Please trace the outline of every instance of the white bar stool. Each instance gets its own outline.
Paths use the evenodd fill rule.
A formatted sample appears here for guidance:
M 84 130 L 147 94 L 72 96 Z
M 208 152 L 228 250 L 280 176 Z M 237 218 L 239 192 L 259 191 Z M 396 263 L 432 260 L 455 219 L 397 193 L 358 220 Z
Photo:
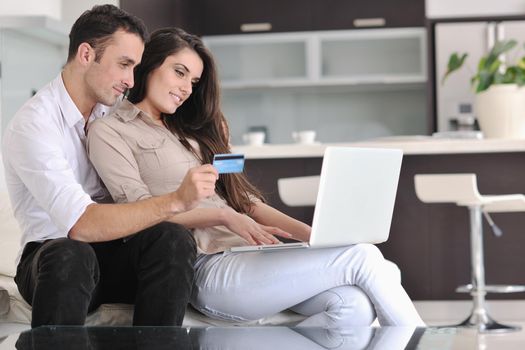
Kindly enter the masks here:
M 281 201 L 288 206 L 310 206 L 315 205 L 319 188 L 320 176 L 316 175 L 317 176 L 308 176 L 285 178 L 278 179 L 278 190 Z
M 474 328 L 483 333 L 488 332 L 504 332 L 520 330 L 521 327 L 500 324 L 490 317 L 486 308 L 485 297 L 486 293 L 500 293 L 521 292 L 525 291 L 525 286 L 489 285 L 485 284 L 482 214 L 498 212 L 512 212 L 525 211 L 525 196 L 521 194 L 499 195 L 482 195 L 478 192 L 476 174 L 418 174 L 414 176 L 416 195 L 421 201 L 427 203 L 454 203 L 459 206 L 464 206 L 468 208 L 470 215 L 471 266 L 472 284 L 458 287 L 457 292 L 470 292 L 473 299 L 473 309 L 470 316 L 464 321 L 456 326 Z M 487 215 L 487 220 L 496 234 L 500 236 L 501 232 Z

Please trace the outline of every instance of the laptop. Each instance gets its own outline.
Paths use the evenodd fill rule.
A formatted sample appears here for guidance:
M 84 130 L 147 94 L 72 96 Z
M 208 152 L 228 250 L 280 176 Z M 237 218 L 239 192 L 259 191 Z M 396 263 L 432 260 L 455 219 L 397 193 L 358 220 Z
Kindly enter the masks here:
M 320 248 L 345 246 L 360 243 L 381 243 L 388 239 L 398 183 L 402 159 L 402 150 L 396 149 L 333 147 L 327 147 L 324 154 L 313 218 L 311 234 L 309 242 L 288 243 L 269 245 L 243 246 L 230 248 L 226 253 L 236 253 L 256 251 L 271 251 L 296 248 Z

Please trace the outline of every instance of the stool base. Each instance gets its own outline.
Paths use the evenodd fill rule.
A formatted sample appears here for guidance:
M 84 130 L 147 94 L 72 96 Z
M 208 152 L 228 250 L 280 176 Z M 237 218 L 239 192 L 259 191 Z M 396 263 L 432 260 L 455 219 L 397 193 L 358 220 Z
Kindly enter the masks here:
M 525 292 L 525 285 L 485 285 L 484 291 L 488 293 L 510 293 Z M 459 286 L 456 288 L 456 292 L 461 293 L 470 293 L 477 290 L 471 283 L 466 285 Z
M 472 313 L 467 319 L 452 327 L 461 327 L 465 328 L 474 329 L 481 333 L 503 333 L 519 331 L 522 330 L 520 326 L 507 325 L 498 323 L 487 314 L 485 313 L 483 316 Z
M 466 292 L 470 293 L 473 297 L 474 304 L 479 306 L 476 306 L 469 317 L 454 327 L 461 327 L 475 329 L 481 333 L 502 333 L 522 330 L 520 326 L 516 326 L 501 324 L 497 322 L 488 315 L 488 312 L 485 306 L 485 301 L 483 296 L 487 293 L 512 293 L 525 291 L 525 286 L 519 285 L 486 285 L 482 291 L 479 290 L 471 284 L 460 286 L 456 289 L 456 292 L 464 293 Z

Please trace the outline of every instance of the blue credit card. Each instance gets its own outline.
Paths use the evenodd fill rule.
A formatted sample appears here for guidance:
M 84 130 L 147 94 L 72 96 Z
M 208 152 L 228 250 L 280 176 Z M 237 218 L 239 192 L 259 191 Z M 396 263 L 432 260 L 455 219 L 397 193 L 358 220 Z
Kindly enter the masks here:
M 219 174 L 238 173 L 242 172 L 244 168 L 244 163 L 245 159 L 243 154 L 215 154 L 212 165 L 217 169 Z

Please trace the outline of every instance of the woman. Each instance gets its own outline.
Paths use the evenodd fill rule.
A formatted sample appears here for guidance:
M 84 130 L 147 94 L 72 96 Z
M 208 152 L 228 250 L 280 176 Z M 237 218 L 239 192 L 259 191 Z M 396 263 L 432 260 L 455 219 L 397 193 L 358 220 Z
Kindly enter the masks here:
M 210 317 L 239 321 L 259 319 L 289 308 L 308 317 L 298 325 L 334 327 L 369 325 L 377 314 L 381 325 L 424 326 L 399 280 L 398 270 L 385 260 L 375 246 L 367 244 L 325 249 L 292 250 L 268 253 L 259 252 L 225 255 L 220 253 L 233 246 L 278 243 L 276 236 L 308 241 L 311 227 L 268 206 L 257 189 L 241 174 L 221 175 L 217 183 L 216 194 L 203 201 L 197 209 L 174 216 L 172 221 L 193 229 L 199 252 L 196 268 L 196 285 L 191 302 L 193 306 Z M 219 88 L 214 61 L 200 39 L 179 29 L 173 28 L 156 31 L 146 45 L 142 60 L 135 70 L 135 86 L 113 115 L 97 121 L 89 128 L 88 149 L 91 159 L 116 202 L 134 201 L 172 191 L 177 188 L 188 169 L 196 165 L 211 163 L 214 154 L 230 152 L 227 123 L 220 109 Z

